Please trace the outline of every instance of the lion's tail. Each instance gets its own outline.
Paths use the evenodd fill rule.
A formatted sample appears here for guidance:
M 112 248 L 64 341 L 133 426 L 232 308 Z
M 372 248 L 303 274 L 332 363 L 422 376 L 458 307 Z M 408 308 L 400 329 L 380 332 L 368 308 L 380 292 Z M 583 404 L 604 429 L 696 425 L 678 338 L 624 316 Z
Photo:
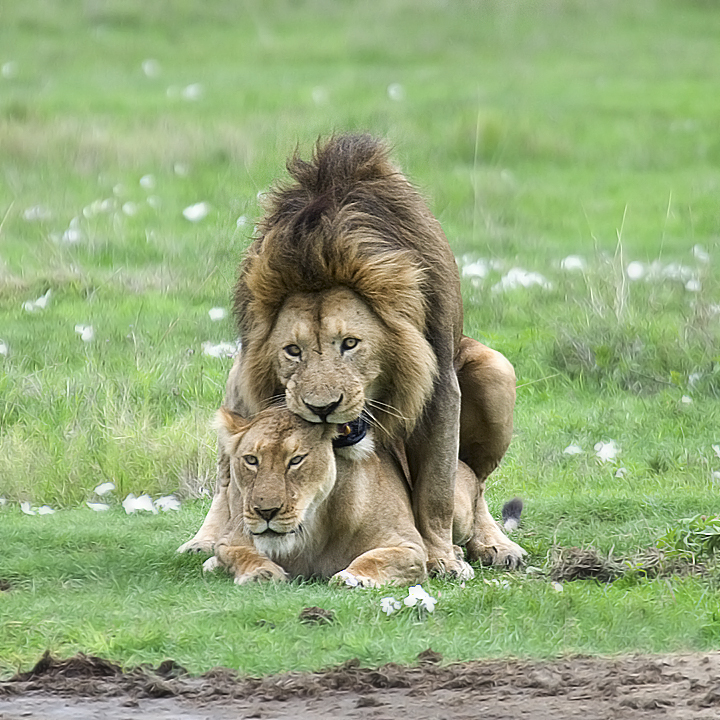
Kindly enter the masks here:
M 506 532 L 510 533 L 517 529 L 520 523 L 520 519 L 523 507 L 523 502 L 521 498 L 516 497 L 505 503 L 502 509 L 503 526 Z

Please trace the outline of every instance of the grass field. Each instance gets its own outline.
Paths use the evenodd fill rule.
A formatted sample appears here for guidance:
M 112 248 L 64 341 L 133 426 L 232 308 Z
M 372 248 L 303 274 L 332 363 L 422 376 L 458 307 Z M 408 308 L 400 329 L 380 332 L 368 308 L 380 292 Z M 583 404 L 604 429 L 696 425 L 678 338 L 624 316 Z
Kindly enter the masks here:
M 661 538 L 687 537 L 685 517 L 720 513 L 720 137 L 720 9 L 711 0 L 404 2 L 179 1 L 171 5 L 115 0 L 62 3 L 27 0 L 0 9 L 0 499 L 0 674 L 27 667 L 47 648 L 64 655 L 81 650 L 130 664 L 172 658 L 197 672 L 222 663 L 252 673 L 325 666 L 357 656 L 365 663 L 408 662 L 430 645 L 449 660 L 488 656 L 707 649 L 720 643 L 720 577 L 710 553 L 701 555 L 706 574 L 645 577 L 632 564 Z M 439 604 L 427 619 L 408 612 L 386 618 L 379 608 L 384 592 L 339 592 L 319 583 L 239 590 L 226 578 L 202 578 L 200 558 L 177 557 L 173 549 L 194 532 L 209 505 L 201 490 L 212 486 L 216 443 L 208 422 L 220 402 L 231 359 L 205 354 L 214 344 L 236 340 L 232 319 L 211 320 L 211 308 L 228 308 L 237 265 L 259 212 L 259 195 L 280 175 L 295 146 L 308 153 L 318 135 L 360 129 L 386 137 L 440 220 L 462 267 L 467 332 L 506 354 L 519 375 L 515 439 L 488 489 L 494 513 L 513 494 L 525 498 L 524 524 L 518 536 L 537 572 L 507 574 L 483 569 L 465 588 L 435 580 L 426 585 Z M 625 562 L 625 573 L 611 585 L 584 580 L 553 587 L 549 575 L 554 547 L 590 547 Z M 119 502 L 130 493 L 175 494 L 184 502 L 179 512 L 125 516 Z M 332 626 L 306 626 L 297 620 L 301 608 L 315 604 L 336 612 Z M 114 482 L 107 514 L 86 508 L 97 484 Z M 19 503 L 55 508 L 53 516 L 25 515 Z M 597 458 L 601 441 L 620 450 L 614 458 Z

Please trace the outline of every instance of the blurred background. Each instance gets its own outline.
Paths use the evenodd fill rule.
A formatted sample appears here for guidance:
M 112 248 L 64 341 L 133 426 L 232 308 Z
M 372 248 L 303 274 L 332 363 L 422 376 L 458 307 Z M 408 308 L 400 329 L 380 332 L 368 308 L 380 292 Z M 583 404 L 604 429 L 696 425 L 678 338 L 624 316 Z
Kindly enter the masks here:
M 401 166 L 426 196 L 454 248 L 465 277 L 466 331 L 504 351 L 516 365 L 521 384 L 558 376 L 541 387 L 576 379 L 656 391 L 665 382 L 684 389 L 694 373 L 717 393 L 718 284 L 715 261 L 720 227 L 720 9 L 712 0 L 549 0 L 529 3 L 510 0 L 261 1 L 26 0 L 2 5 L 0 18 L 0 497 L 65 501 L 81 499 L 99 481 L 113 481 L 125 490 L 175 489 L 183 477 L 202 485 L 212 473 L 214 443 L 206 421 L 221 398 L 236 331 L 227 312 L 238 259 L 252 234 L 262 192 L 284 173 L 285 159 L 297 149 L 308 154 L 319 137 L 352 129 L 387 137 Z

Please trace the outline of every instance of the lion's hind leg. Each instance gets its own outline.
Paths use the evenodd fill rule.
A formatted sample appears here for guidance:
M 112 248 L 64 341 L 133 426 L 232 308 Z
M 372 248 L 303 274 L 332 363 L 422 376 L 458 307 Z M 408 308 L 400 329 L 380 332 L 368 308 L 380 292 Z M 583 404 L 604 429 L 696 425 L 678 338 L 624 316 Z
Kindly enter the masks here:
M 527 552 L 516 543 L 508 538 L 500 526 L 494 519 L 490 513 L 483 494 L 479 494 L 476 500 L 472 535 L 465 545 L 468 559 L 471 562 L 479 561 L 486 565 L 504 566 L 513 569 L 519 568 Z
M 348 567 L 332 576 L 331 580 L 333 584 L 345 585 L 351 587 L 378 587 L 386 584 L 401 585 L 408 585 L 422 583 L 426 578 L 426 569 L 427 555 L 424 549 L 415 543 L 407 542 L 396 546 L 376 548 L 359 555 Z

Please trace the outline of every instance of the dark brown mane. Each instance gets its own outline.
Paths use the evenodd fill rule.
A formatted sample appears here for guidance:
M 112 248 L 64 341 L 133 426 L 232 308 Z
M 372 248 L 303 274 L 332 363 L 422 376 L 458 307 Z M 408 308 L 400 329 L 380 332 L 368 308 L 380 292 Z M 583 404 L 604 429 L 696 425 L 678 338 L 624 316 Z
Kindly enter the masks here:
M 446 242 L 440 228 L 421 197 L 389 160 L 386 145 L 368 135 L 341 135 L 317 145 L 311 161 L 302 160 L 297 154 L 287 163 L 291 182 L 276 187 L 268 196 L 265 215 L 258 225 L 258 234 L 241 265 L 233 304 L 243 342 L 245 370 L 258 398 L 281 392 L 266 363 L 261 363 L 262 349 L 288 296 L 300 292 L 318 292 L 342 285 L 353 290 L 377 313 L 399 350 L 413 351 L 408 345 L 410 332 L 420 336 L 413 343 L 432 341 L 433 330 L 428 328 L 427 299 L 435 290 L 429 276 L 434 270 L 424 265 L 420 248 L 435 247 Z M 395 370 L 420 382 L 418 375 L 428 371 L 414 368 L 412 358 L 398 358 Z M 419 409 L 404 407 L 414 413 L 408 425 L 414 425 Z M 421 387 L 427 388 L 428 377 L 422 377 Z M 388 398 L 396 407 L 401 398 Z

